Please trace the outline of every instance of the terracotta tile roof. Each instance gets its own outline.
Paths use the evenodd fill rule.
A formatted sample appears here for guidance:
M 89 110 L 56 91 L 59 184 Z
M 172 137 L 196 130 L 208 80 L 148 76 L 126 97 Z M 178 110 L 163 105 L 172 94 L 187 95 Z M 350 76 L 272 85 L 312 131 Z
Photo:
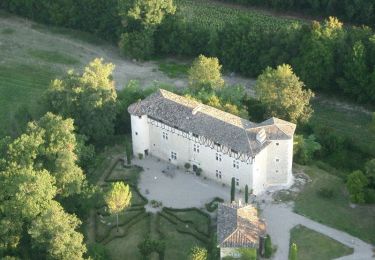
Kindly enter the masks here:
M 257 154 L 273 140 L 286 140 L 292 138 L 296 125 L 276 118 L 269 119 L 259 124 L 251 122 L 247 120 L 215 108 L 159 88 L 159 90 L 145 99 L 129 106 L 128 111 L 130 114 L 138 116 L 145 115 L 186 132 L 191 132 L 198 135 L 230 148 L 237 152 L 253 156 Z M 266 138 L 265 142 L 261 143 L 256 139 L 257 134 L 263 129 L 266 131 Z
M 232 248 L 245 247 L 256 248 L 259 244 L 259 238 L 266 236 L 266 230 L 264 221 L 259 219 L 257 213 L 257 209 L 251 205 L 241 205 L 237 203 L 220 203 L 218 209 L 217 233 L 218 243 L 220 247 L 234 247 Z

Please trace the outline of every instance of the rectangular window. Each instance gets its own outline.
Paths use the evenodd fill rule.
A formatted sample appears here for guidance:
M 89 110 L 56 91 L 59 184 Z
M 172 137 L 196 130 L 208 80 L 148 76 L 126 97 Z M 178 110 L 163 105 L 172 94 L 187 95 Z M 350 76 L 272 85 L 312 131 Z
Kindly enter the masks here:
M 216 170 L 216 178 L 221 179 L 222 179 L 222 172 L 218 170 Z
M 216 154 L 216 160 L 220 162 L 222 161 L 221 154 L 217 153 Z
M 235 179 L 236 185 L 237 186 L 239 186 L 239 179 L 237 178 Z
M 163 132 L 162 135 L 163 135 L 163 139 L 168 140 L 168 133 L 167 132 Z
M 193 152 L 199 153 L 200 150 L 198 149 L 200 148 L 199 144 L 194 144 L 193 150 L 195 151 Z
M 277 146 L 279 146 L 279 143 L 276 143 Z
M 276 162 L 279 162 L 280 161 L 277 157 L 276 160 Z
M 239 161 L 237 160 L 233 160 L 233 168 L 239 169 Z
M 171 152 L 171 159 L 176 160 L 177 160 L 177 154 L 175 152 Z

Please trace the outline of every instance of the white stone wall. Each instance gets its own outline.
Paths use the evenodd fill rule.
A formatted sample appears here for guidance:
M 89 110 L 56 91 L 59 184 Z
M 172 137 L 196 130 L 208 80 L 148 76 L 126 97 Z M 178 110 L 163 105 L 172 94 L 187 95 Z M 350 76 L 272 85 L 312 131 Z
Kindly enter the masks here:
M 187 134 L 163 124 L 158 123 L 158 127 L 148 121 L 146 115 L 140 117 L 131 115 L 132 129 L 133 149 L 135 157 L 147 150 L 149 154 L 170 162 L 181 167 L 187 162 L 202 169 L 202 175 L 227 185 L 231 185 L 232 176 L 236 179 L 236 188 L 244 190 L 246 184 L 255 195 L 262 193 L 268 186 L 272 185 L 287 184 L 291 179 L 291 174 L 293 147 L 293 140 L 274 141 L 259 153 L 252 162 L 243 162 L 220 152 L 215 149 L 210 148 L 196 142 L 196 138 L 190 138 L 190 140 L 182 135 Z M 216 153 L 222 159 L 216 160 Z M 221 178 L 217 177 L 215 173 L 218 173 Z
M 253 169 L 254 174 L 253 175 L 253 179 L 254 179 L 252 188 L 253 190 L 253 194 L 258 195 L 262 193 L 267 187 L 267 177 L 268 157 L 268 151 L 267 146 L 266 148 L 261 151 L 261 152 L 257 154 L 254 160 Z
M 291 181 L 292 175 L 292 168 L 293 146 L 293 139 L 289 140 L 274 140 L 267 148 L 268 152 L 267 165 L 267 184 L 270 186 L 274 185 L 287 184 Z
M 220 248 L 220 259 L 221 259 L 228 256 L 235 258 L 240 258 L 241 256 L 241 254 L 239 252 L 239 248 Z
M 134 156 L 138 156 L 138 154 L 144 154 L 146 149 L 147 151 L 150 147 L 149 136 L 149 126 L 147 122 L 147 117 L 148 116 L 144 115 L 140 117 L 132 115 L 131 114 L 131 118 L 132 138 L 133 152 Z

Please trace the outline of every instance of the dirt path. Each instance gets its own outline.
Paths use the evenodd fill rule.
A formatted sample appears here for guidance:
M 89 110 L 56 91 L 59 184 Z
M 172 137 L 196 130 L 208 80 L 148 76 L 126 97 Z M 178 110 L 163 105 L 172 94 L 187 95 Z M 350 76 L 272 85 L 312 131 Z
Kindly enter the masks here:
M 263 216 L 266 220 L 268 233 L 269 232 L 273 242 L 278 248 L 273 259 L 277 260 L 282 259 L 288 259 L 289 252 L 290 230 L 297 225 L 303 225 L 310 229 L 314 230 L 334 239 L 347 246 L 354 249 L 354 253 L 350 255 L 339 258 L 341 260 L 368 260 L 373 259 L 373 246 L 365 242 L 342 231 L 337 230 L 319 223 L 293 212 L 291 205 L 283 204 L 274 204 L 271 202 L 267 202 L 261 205 L 262 213 Z

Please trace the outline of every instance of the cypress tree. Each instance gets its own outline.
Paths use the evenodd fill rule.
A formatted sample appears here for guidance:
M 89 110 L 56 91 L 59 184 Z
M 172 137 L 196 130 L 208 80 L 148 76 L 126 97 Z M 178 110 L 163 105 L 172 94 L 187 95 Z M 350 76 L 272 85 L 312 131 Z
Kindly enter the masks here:
M 246 185 L 245 188 L 245 202 L 247 205 L 249 197 L 248 189 L 248 185 Z
M 231 201 L 232 203 L 235 199 L 235 179 L 233 176 L 231 184 Z

